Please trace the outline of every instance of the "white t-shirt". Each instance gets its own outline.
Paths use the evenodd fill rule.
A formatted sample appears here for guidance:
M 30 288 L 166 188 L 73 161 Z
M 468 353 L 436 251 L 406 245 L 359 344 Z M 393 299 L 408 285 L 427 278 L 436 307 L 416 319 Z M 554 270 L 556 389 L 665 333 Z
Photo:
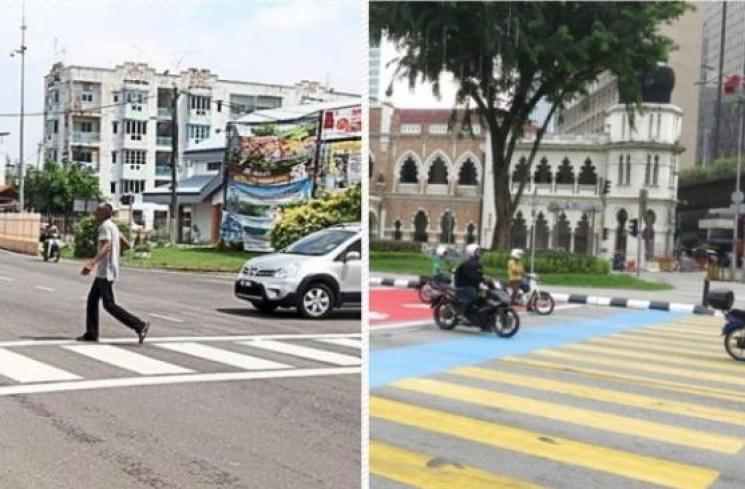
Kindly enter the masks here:
M 120 240 L 120 234 L 118 229 L 111 219 L 108 219 L 100 225 L 98 233 L 98 252 L 108 241 L 112 244 L 111 249 L 107 255 L 99 263 L 97 267 L 96 277 L 105 279 L 109 281 L 114 281 L 118 278 L 119 270 Z

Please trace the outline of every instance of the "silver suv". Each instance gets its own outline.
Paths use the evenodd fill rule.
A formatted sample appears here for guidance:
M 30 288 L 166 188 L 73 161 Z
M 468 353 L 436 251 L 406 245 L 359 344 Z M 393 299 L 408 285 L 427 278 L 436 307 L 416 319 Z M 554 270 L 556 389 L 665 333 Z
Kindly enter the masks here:
M 236 297 L 248 301 L 261 312 L 271 312 L 280 307 L 296 307 L 300 314 L 308 318 L 322 318 L 328 316 L 334 308 L 343 306 L 361 307 L 361 224 L 353 223 L 335 225 L 309 235 L 297 241 L 281 251 L 248 260 L 236 279 L 234 290 Z

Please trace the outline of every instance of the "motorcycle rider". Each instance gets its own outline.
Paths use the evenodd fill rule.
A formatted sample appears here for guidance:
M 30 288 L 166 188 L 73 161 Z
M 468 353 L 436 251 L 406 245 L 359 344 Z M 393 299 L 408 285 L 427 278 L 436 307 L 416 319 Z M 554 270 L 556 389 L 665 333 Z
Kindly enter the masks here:
M 522 260 L 524 253 L 522 249 L 513 249 L 510 255 L 511 257 L 507 265 L 508 279 L 509 285 L 512 290 L 511 301 L 514 306 L 522 283 L 524 278 L 524 268 Z
M 455 273 L 455 284 L 457 296 L 462 300 L 462 314 L 467 317 L 469 311 L 479 297 L 479 286 L 484 280 L 483 267 L 480 261 L 480 248 L 477 244 L 473 243 L 467 246 L 465 250 L 466 260 L 457 267 Z
M 54 223 L 50 221 L 44 233 L 44 257 L 47 261 L 55 252 L 57 260 L 59 260 L 60 245 L 59 244 L 60 235 L 58 229 Z
M 447 266 L 448 250 L 446 246 L 441 244 L 437 247 L 434 255 L 432 259 L 433 275 L 434 281 L 448 283 L 450 282 L 450 271 L 448 266 Z

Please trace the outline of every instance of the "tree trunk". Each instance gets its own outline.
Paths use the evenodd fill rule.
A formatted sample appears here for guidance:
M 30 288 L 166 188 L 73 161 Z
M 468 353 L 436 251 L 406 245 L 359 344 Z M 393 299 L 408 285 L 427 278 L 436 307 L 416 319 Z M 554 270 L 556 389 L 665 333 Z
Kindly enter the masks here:
M 509 171 L 499 144 L 493 144 L 492 150 L 494 177 L 494 190 L 495 212 L 496 220 L 494 234 L 492 242 L 492 249 L 509 249 L 511 238 L 512 210 L 510 204 Z

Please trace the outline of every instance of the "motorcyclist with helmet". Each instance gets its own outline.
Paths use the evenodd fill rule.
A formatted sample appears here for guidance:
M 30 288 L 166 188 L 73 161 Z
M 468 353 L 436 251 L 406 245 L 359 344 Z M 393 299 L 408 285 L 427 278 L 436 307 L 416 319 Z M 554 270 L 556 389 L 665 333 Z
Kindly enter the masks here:
M 482 282 L 484 282 L 483 267 L 480 261 L 480 248 L 477 244 L 473 243 L 467 246 L 465 250 L 466 260 L 457 267 L 455 273 L 455 282 L 456 292 L 459 298 L 462 302 L 462 313 L 466 316 L 468 316 L 469 311 L 479 297 L 479 288 Z
M 524 267 L 522 259 L 524 253 L 522 249 L 513 249 L 510 255 L 510 259 L 507 264 L 508 280 L 510 288 L 512 289 L 511 302 L 515 305 L 519 291 L 524 279 Z
M 444 245 L 440 244 L 436 249 L 432 259 L 433 279 L 437 282 L 450 283 L 450 269 L 447 262 L 448 258 L 448 248 Z
M 49 260 L 54 255 L 56 259 L 55 261 L 59 261 L 60 255 L 60 234 L 58 229 L 54 223 L 51 220 L 44 231 L 43 256 L 45 261 Z

